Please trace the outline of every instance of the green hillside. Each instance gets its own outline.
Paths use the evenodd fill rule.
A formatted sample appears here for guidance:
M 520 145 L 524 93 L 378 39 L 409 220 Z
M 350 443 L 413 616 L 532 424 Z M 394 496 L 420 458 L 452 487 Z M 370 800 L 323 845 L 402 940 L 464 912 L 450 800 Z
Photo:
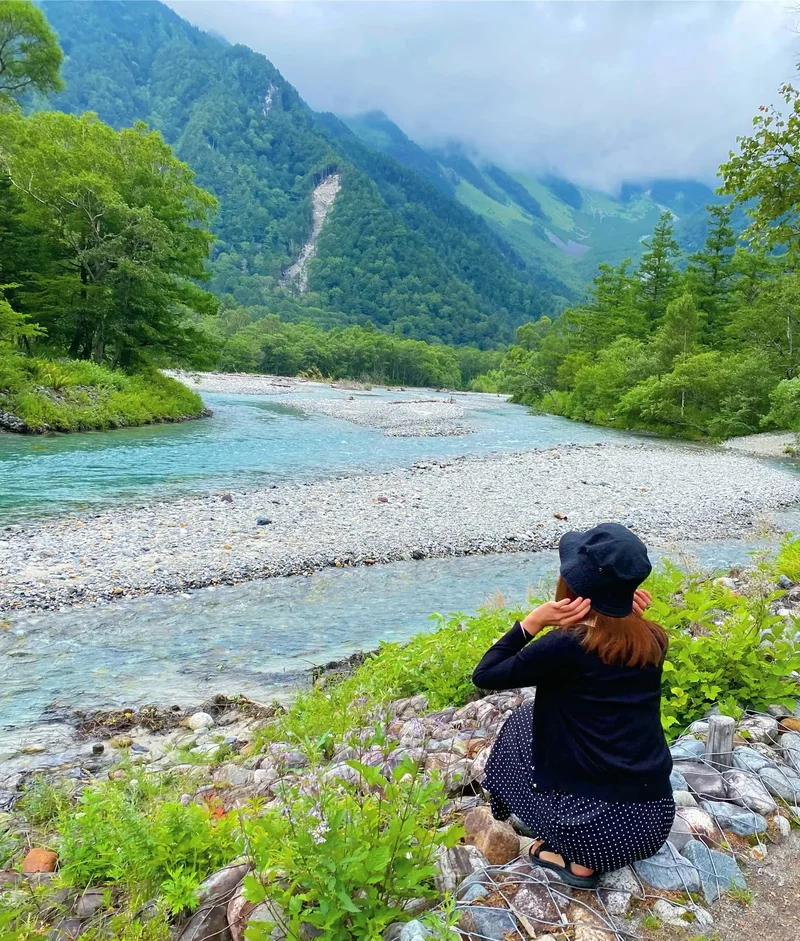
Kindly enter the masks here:
M 447 189 L 419 176 L 425 166 L 406 168 L 383 153 L 367 147 L 345 129 L 327 129 L 267 58 L 239 45 L 229 45 L 192 27 L 166 6 L 153 2 L 46 2 L 41 5 L 64 46 L 66 90 L 52 101 L 56 108 L 75 113 L 91 109 L 112 126 L 123 127 L 141 120 L 157 129 L 195 172 L 198 183 L 219 198 L 220 209 L 213 226 L 217 239 L 212 251 L 210 288 L 220 296 L 232 296 L 238 304 L 278 313 L 286 319 L 308 319 L 327 324 L 370 323 L 420 339 L 493 346 L 509 341 L 517 324 L 559 311 L 569 290 L 554 276 L 539 278 L 483 221 L 450 197 Z M 341 183 L 307 264 L 308 290 L 303 293 L 284 277 L 312 233 L 312 193 L 319 183 L 336 175 Z
M 457 200 L 480 216 L 542 278 L 549 276 L 566 283 L 573 291 L 581 292 L 592 278 L 599 263 L 617 264 L 627 256 L 638 262 L 643 250 L 642 240 L 650 235 L 663 210 L 672 212 L 678 240 L 684 250 L 695 251 L 704 241 L 706 230 L 704 205 L 721 201 L 705 183 L 691 180 L 657 180 L 647 185 L 624 184 L 618 196 L 582 187 L 554 175 L 536 178 L 492 165 L 481 164 L 457 144 L 427 151 L 415 144 L 381 111 L 355 117 L 344 119 L 351 130 L 370 146 L 382 150 L 409 166 L 420 168 L 427 157 L 435 159 L 437 170 L 427 165 L 426 176 L 447 178 Z M 740 210 L 733 219 L 736 229 L 742 229 L 744 220 Z

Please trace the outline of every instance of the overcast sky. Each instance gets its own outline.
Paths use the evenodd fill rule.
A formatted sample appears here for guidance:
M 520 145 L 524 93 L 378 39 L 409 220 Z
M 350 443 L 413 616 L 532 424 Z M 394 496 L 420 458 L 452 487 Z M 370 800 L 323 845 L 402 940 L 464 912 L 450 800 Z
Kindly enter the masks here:
M 459 139 L 483 156 L 512 169 L 534 170 L 550 166 L 575 181 L 612 189 L 623 180 L 640 181 L 656 177 L 701 178 L 713 184 L 716 168 L 762 103 L 776 102 L 778 85 L 793 78 L 800 48 L 796 13 L 785 3 L 684 0 L 653 2 L 442 2 L 237 2 L 230 0 L 169 0 L 171 6 L 192 22 L 266 54 L 313 108 L 343 115 L 382 109 L 412 138 L 426 145 Z

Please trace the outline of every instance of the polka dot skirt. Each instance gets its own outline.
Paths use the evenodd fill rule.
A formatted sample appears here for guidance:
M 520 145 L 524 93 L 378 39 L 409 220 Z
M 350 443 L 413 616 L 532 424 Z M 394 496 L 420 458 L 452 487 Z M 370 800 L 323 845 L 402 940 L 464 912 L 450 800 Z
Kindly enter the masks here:
M 591 798 L 577 797 L 557 791 L 538 791 L 533 787 L 532 764 L 533 703 L 526 703 L 508 719 L 492 749 L 487 765 L 484 786 L 490 794 L 492 812 L 497 819 L 505 820 L 513 813 L 541 839 L 546 840 L 550 847 L 570 862 L 579 864 L 600 873 L 619 869 L 633 862 L 654 855 L 666 841 L 675 817 L 675 804 L 671 798 L 638 803 L 614 803 Z

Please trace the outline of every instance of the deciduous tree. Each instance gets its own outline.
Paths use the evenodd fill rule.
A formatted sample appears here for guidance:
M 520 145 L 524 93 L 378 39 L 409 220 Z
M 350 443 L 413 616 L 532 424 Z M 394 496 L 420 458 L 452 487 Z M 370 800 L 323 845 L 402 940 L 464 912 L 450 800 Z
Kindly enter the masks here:
M 42 239 L 53 243 L 59 262 L 58 277 L 33 279 L 40 319 L 52 340 L 60 338 L 72 356 L 128 366 L 165 357 L 191 354 L 202 345 L 202 336 L 185 322 L 187 310 L 210 312 L 217 302 L 193 282 L 205 276 L 205 264 L 212 238 L 206 226 L 217 201 L 194 184 L 192 171 L 174 156 L 159 134 L 140 125 L 117 133 L 90 113 L 79 118 L 56 112 L 38 112 L 29 117 L 9 111 L 0 117 L 0 168 L 21 197 L 27 222 L 42 232 Z
M 20 99 L 26 92 L 34 91 L 46 94 L 63 88 L 60 72 L 63 59 L 63 54 L 55 34 L 49 25 L 43 12 L 29 0 L 0 0 L 0 108 L 7 107 Z

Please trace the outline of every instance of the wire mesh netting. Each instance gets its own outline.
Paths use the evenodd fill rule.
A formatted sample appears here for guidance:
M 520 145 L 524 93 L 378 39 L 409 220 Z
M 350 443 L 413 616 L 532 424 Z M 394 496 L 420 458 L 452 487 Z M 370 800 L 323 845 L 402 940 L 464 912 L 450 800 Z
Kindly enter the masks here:
M 739 740 L 734 755 L 709 753 L 708 745 L 699 737 L 687 733 L 677 741 L 675 769 L 685 775 L 690 799 L 679 810 L 668 848 L 645 862 L 649 878 L 661 888 L 648 883 L 634 867 L 602 876 L 597 889 L 576 890 L 559 880 L 557 873 L 537 867 L 527 851 L 507 864 L 486 867 L 466 878 L 457 891 L 458 931 L 462 937 L 482 941 L 526 941 L 549 934 L 557 935 L 582 927 L 586 941 L 628 941 L 639 936 L 640 919 L 626 918 L 627 913 L 655 909 L 655 914 L 678 923 L 694 924 L 700 932 L 714 922 L 706 907 L 730 891 L 744 892 L 748 865 L 767 859 L 770 844 L 786 837 L 792 820 L 800 817 L 800 734 L 795 740 L 771 715 L 747 712 L 738 725 L 759 740 Z M 679 853 L 694 840 L 693 862 Z M 694 724 L 699 736 L 707 733 L 701 724 Z

